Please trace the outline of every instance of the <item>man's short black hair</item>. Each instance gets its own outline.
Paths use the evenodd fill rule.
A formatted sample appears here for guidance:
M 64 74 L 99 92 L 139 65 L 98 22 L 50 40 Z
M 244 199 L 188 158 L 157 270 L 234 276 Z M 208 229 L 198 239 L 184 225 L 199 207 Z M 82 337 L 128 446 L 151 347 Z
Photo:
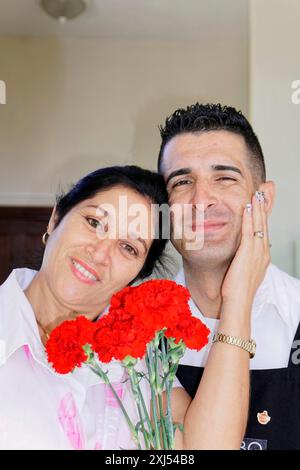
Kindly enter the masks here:
M 167 118 L 164 126 L 159 126 L 161 136 L 162 140 L 158 160 L 158 171 L 162 173 L 162 164 L 164 148 L 171 139 L 179 134 L 191 132 L 204 132 L 222 130 L 228 131 L 242 136 L 249 151 L 250 163 L 255 183 L 258 184 L 266 181 L 266 171 L 263 153 L 257 137 L 248 121 L 244 116 L 241 111 L 237 111 L 234 107 L 224 106 L 220 104 L 202 104 L 196 103 L 184 109 L 180 108 Z

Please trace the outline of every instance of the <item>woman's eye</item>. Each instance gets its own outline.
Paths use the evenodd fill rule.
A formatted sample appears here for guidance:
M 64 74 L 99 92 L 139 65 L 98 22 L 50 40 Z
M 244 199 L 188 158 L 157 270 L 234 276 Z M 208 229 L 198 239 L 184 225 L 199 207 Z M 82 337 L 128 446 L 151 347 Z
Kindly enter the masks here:
M 180 186 L 187 185 L 185 184 L 190 184 L 191 182 L 191 180 L 185 179 L 186 180 L 181 180 L 174 183 L 172 187 L 173 188 Z
M 87 221 L 93 228 L 97 229 L 99 227 L 103 231 L 105 226 L 103 222 L 98 220 L 91 217 L 86 217 Z
M 138 254 L 137 250 L 130 245 L 126 243 L 122 243 L 124 244 L 121 244 L 122 248 L 128 253 L 131 255 L 135 256 L 139 255 Z

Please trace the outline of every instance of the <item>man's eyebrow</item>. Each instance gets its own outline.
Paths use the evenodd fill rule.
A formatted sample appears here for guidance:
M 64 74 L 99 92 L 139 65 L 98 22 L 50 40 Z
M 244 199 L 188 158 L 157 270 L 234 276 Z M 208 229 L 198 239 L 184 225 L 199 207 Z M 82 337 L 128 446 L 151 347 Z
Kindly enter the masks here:
M 239 173 L 243 178 L 243 175 L 241 171 L 238 167 L 227 165 L 212 165 L 212 169 L 215 171 L 231 171 Z
M 181 168 L 177 170 L 175 170 L 172 172 L 171 172 L 166 181 L 166 185 L 168 184 L 171 179 L 177 176 L 188 174 L 192 172 L 191 168 Z

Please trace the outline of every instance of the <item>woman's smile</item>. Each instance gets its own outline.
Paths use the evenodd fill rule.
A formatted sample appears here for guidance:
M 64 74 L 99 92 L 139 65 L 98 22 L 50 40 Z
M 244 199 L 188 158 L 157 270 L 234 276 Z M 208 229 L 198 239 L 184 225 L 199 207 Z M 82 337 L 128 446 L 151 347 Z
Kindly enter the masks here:
M 95 283 L 100 281 L 100 280 L 96 272 L 85 263 L 79 259 L 71 258 L 71 269 L 76 278 L 85 283 L 90 284 L 95 284 Z

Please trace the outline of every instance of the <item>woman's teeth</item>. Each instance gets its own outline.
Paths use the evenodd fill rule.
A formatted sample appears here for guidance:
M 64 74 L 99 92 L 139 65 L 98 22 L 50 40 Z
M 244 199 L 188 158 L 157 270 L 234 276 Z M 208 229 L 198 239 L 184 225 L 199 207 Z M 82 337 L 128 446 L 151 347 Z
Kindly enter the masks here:
M 80 264 L 73 260 L 72 261 L 72 262 L 77 270 L 83 274 L 86 278 L 96 281 L 98 280 L 95 276 L 88 271 Z

